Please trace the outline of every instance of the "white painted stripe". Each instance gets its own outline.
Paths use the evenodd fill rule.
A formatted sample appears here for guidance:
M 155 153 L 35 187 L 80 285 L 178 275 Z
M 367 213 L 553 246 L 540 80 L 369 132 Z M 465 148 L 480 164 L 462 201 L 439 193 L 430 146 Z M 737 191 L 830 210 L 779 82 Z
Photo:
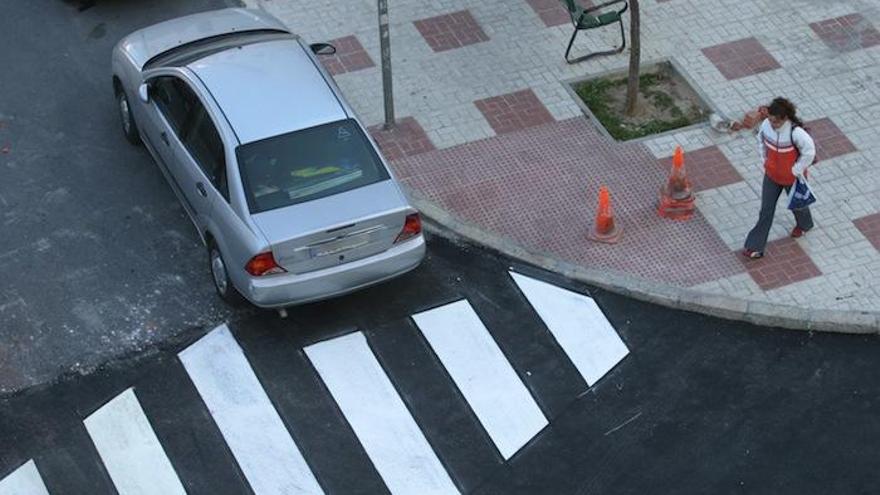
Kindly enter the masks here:
M 120 495 L 139 494 L 182 494 L 186 493 L 139 403 L 132 389 L 131 387 L 111 400 L 84 420 L 84 424 L 116 488 Z
M 0 481 L 0 495 L 50 495 L 33 460 L 29 460 L 10 474 Z
M 508 459 L 549 423 L 537 404 L 471 306 L 465 299 L 415 315 L 414 320 L 504 458 Z
M 305 351 L 356 434 L 365 450 L 390 491 L 396 494 L 436 494 L 459 493 L 369 347 L 363 334 L 357 332 L 307 347 Z
M 628 354 L 628 349 L 592 298 L 537 280 L 510 271 L 512 277 L 590 387 L 600 379 Z
M 222 325 L 180 353 L 179 357 L 256 495 L 322 493 L 321 489 L 298 448 L 269 399 L 241 349 L 226 325 Z

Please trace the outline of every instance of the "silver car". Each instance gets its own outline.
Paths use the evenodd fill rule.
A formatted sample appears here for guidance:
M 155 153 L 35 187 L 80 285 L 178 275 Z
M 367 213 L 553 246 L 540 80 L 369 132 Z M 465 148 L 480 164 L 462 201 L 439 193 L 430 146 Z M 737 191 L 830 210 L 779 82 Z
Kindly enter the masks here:
M 424 257 L 425 247 L 419 214 L 406 199 L 382 155 L 314 54 L 336 52 L 329 44 L 307 45 L 275 18 L 259 10 L 226 9 L 174 19 L 132 33 L 117 44 L 112 53 L 113 83 L 124 134 L 134 144 L 143 143 L 156 161 L 207 246 L 211 274 L 218 294 L 229 303 L 241 302 L 242 296 L 258 307 L 281 307 L 335 296 L 395 277 L 416 268 Z

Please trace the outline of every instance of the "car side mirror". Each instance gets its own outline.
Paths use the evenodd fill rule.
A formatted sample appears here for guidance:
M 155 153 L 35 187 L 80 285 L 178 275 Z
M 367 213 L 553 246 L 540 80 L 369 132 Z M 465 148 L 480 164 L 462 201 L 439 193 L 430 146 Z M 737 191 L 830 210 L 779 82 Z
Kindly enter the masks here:
M 331 55 L 336 53 L 336 49 L 334 45 L 327 43 L 315 43 L 308 45 L 314 54 L 321 55 Z
M 150 100 L 149 91 L 149 87 L 147 83 L 142 83 L 138 88 L 138 95 L 140 99 L 143 103 L 148 103 Z

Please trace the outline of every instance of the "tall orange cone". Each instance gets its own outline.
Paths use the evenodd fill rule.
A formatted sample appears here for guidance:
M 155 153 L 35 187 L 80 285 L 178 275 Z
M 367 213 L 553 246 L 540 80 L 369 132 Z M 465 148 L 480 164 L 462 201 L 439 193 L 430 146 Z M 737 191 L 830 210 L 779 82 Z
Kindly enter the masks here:
M 677 146 L 672 159 L 672 169 L 667 183 L 661 188 L 658 212 L 662 217 L 678 220 L 687 220 L 693 215 L 695 198 L 690 184 L 686 176 L 684 165 L 684 154 L 681 146 Z
M 615 223 L 611 205 L 610 194 L 606 186 L 601 186 L 599 190 L 598 199 L 598 208 L 594 226 L 588 234 L 588 239 L 598 242 L 609 243 L 617 243 L 623 230 Z

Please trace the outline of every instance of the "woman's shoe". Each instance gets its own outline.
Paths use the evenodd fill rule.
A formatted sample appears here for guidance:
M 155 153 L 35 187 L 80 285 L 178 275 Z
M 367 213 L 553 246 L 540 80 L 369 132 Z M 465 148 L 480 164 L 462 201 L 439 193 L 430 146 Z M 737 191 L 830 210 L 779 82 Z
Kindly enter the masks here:
M 759 259 L 763 257 L 763 252 L 761 251 L 757 251 L 749 249 L 745 249 L 742 253 L 746 258 L 751 259 Z
M 795 226 L 789 235 L 793 238 L 799 238 L 806 234 L 808 231 L 796 226 L 796 228 Z

